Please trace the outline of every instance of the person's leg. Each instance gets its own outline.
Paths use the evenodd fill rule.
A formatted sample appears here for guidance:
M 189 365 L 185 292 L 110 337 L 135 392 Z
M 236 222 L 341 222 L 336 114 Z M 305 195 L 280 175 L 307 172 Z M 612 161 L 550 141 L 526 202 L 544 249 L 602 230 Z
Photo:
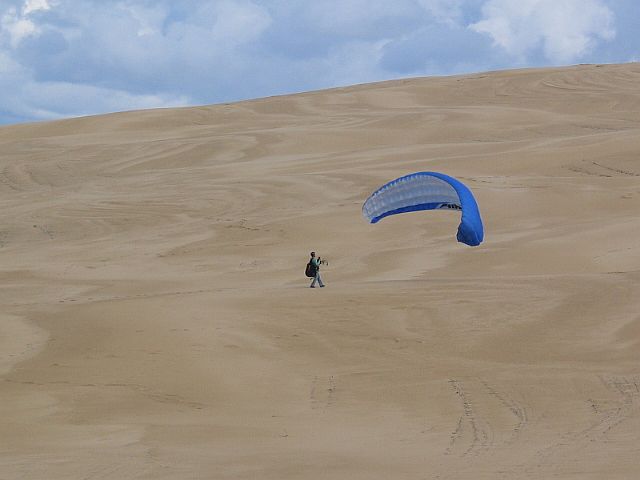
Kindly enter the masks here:
M 318 275 L 316 272 L 316 274 L 313 278 L 312 282 L 310 286 L 311 288 L 315 288 L 315 284 L 317 283 L 318 279 Z
M 324 287 L 324 284 L 322 280 L 319 271 L 316 275 L 316 277 L 318 281 L 320 287 Z

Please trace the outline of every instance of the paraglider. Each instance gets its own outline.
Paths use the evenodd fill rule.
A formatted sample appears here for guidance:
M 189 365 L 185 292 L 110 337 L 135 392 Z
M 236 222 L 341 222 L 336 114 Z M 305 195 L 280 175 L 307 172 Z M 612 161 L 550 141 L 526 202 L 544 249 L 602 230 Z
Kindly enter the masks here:
M 458 180 L 445 174 L 434 172 L 417 172 L 396 179 L 382 186 L 370 195 L 363 205 L 362 210 L 364 217 L 373 224 L 388 216 L 408 212 L 439 209 L 445 209 L 461 211 L 461 220 L 457 234 L 457 240 L 471 246 L 477 246 L 483 241 L 484 235 L 483 225 L 475 198 L 467 186 Z

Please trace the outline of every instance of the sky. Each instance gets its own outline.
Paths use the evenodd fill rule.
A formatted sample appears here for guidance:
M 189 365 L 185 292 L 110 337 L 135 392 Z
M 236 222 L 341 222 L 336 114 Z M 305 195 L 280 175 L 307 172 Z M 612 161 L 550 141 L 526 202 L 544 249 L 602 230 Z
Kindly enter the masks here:
M 0 125 L 141 109 L 213 104 L 385 80 L 421 76 L 446 75 L 515 68 L 568 65 L 580 63 L 624 63 L 640 60 L 640 0 L 185 0 L 0 0 Z

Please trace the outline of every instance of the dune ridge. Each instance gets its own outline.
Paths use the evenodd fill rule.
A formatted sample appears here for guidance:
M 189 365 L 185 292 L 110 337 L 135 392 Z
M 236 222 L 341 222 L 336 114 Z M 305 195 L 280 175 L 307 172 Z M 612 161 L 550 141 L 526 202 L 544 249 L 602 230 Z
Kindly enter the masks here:
M 640 67 L 639 63 L 490 72 L 464 76 L 407 79 L 221 105 L 130 112 L 0 128 L 0 345 L 0 478 L 211 478 L 494 479 L 499 478 L 636 479 L 640 424 Z M 421 170 L 441 171 L 464 181 L 476 195 L 485 224 L 485 243 L 474 249 L 455 242 L 458 215 L 448 211 L 399 215 L 369 226 L 360 215 L 361 204 L 376 187 L 398 176 Z M 302 272 L 311 249 L 330 260 L 322 272 L 328 288 L 310 290 Z

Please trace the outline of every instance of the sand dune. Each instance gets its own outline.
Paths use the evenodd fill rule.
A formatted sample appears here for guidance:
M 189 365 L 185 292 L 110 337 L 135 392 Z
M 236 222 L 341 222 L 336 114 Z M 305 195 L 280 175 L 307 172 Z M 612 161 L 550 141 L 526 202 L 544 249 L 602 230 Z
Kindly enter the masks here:
M 0 439 L 0 478 L 299 479 L 634 479 L 640 476 L 640 160 L 640 64 L 496 72 L 456 77 L 409 79 L 208 107 L 133 112 L 0 128 Z M 476 194 L 485 223 L 485 244 L 473 249 L 454 241 L 459 216 L 451 212 L 399 215 L 369 226 L 360 215 L 361 203 L 380 183 L 419 170 L 438 170 L 462 179 Z M 310 249 L 330 260 L 322 272 L 329 288 L 310 290 L 302 272 Z

